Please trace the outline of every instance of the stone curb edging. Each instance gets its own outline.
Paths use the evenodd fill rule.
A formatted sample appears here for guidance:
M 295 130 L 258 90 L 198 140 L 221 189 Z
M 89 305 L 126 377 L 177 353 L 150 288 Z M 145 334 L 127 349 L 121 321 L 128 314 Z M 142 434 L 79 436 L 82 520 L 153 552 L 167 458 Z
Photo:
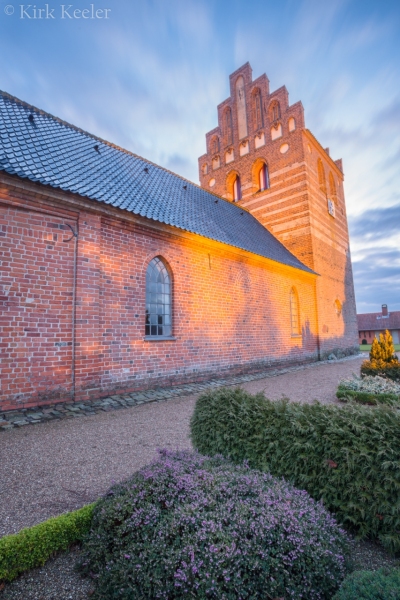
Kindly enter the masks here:
M 17 411 L 7 411 L 0 414 L 0 432 L 29 425 L 58 419 L 77 418 L 131 407 L 150 402 L 160 402 L 177 397 L 190 395 L 214 388 L 226 386 L 234 386 L 251 381 L 274 377 L 284 374 L 316 367 L 327 364 L 334 364 L 364 357 L 361 353 L 339 359 L 322 361 L 291 367 L 274 369 L 268 372 L 257 373 L 210 380 L 199 383 L 186 384 L 174 387 L 160 388 L 110 396 L 105 398 L 81 402 L 61 402 L 43 407 L 24 409 Z

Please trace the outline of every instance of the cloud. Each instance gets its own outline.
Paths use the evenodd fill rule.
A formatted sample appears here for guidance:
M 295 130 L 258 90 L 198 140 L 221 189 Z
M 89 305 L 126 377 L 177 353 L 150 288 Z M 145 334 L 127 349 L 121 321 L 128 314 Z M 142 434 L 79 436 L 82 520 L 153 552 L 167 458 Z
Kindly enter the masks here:
M 353 271 L 358 313 L 367 312 L 377 312 L 382 304 L 386 302 L 391 310 L 400 310 L 400 249 L 394 248 L 378 247 L 364 250 L 359 259 L 353 257 Z
M 362 241 L 373 241 L 391 238 L 393 236 L 400 236 L 400 231 L 399 227 L 400 221 L 400 204 L 385 208 L 378 208 L 369 210 L 354 218 L 349 221 L 351 237 L 356 238 L 358 243 Z

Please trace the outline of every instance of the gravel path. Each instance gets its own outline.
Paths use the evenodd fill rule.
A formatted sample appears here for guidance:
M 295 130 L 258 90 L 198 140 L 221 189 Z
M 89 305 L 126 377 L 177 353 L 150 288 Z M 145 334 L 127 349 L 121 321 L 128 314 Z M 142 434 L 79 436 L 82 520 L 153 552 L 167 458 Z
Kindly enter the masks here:
M 22 528 L 41 522 L 48 518 L 80 507 L 96 499 L 108 489 L 113 482 L 122 480 L 152 460 L 160 447 L 187 448 L 191 446 L 189 438 L 189 423 L 198 394 L 170 399 L 164 402 L 144 404 L 131 408 L 61 421 L 51 421 L 2 432 L 0 439 L 0 536 L 18 531 Z M 315 399 L 325 402 L 335 402 L 335 392 L 339 379 L 359 371 L 362 358 L 358 357 L 326 364 L 313 364 L 299 370 L 241 384 L 250 392 L 264 391 L 267 397 L 275 399 L 285 396 L 300 402 L 311 402 Z
M 113 481 L 120 481 L 153 459 L 158 447 L 187 448 L 191 446 L 189 438 L 189 423 L 198 394 L 170 399 L 164 402 L 145 404 L 117 411 L 61 421 L 51 421 L 3 432 L 0 437 L 0 536 L 18 531 L 61 513 L 76 509 L 96 499 L 108 489 Z M 359 370 L 362 358 L 356 358 L 326 364 L 307 366 L 301 370 L 241 384 L 250 392 L 264 391 L 267 397 L 274 399 L 286 396 L 299 402 L 311 402 L 315 397 L 322 402 L 335 402 L 335 392 L 339 379 Z
M 173 449 L 191 447 L 189 436 L 189 423 L 198 394 L 156 403 L 144 404 L 132 408 L 69 420 L 49 422 L 3 432 L 0 438 L 0 536 L 14 532 L 58 514 L 78 508 L 102 495 L 114 481 L 122 480 L 154 458 L 158 447 L 168 447 Z M 336 402 L 335 393 L 338 380 L 358 372 L 364 356 L 325 364 L 314 364 L 297 371 L 244 383 L 243 387 L 252 393 L 263 391 L 268 398 L 277 399 L 284 396 L 298 402 L 311 402 L 315 399 L 325 403 Z M 89 597 L 91 584 L 72 571 L 78 549 L 69 554 L 62 554 L 42 567 L 25 575 L 6 587 L 0 594 L 3 599 L 44 600 L 77 600 Z M 355 557 L 360 566 L 374 568 L 395 563 L 382 549 L 365 542 L 355 546 Z

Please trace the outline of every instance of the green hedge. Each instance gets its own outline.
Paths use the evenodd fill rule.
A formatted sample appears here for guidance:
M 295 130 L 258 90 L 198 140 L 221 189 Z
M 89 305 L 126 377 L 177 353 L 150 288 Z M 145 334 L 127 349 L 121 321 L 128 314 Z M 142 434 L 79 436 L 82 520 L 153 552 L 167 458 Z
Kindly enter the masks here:
M 239 463 L 247 459 L 250 466 L 290 480 L 296 486 L 307 491 L 315 500 L 322 500 L 327 508 L 334 512 L 340 522 L 363 537 L 379 538 L 385 547 L 396 552 L 400 550 L 400 412 L 385 406 L 369 407 L 352 404 L 343 406 L 290 403 L 284 400 L 271 402 L 261 394 L 253 396 L 242 390 L 222 389 L 202 394 L 197 401 L 191 424 L 191 435 L 194 447 L 204 454 L 213 455 L 220 453 Z
M 347 400 L 353 400 L 359 403 L 364 404 L 374 404 L 382 403 L 394 406 L 400 403 L 400 398 L 396 394 L 386 393 L 375 393 L 353 390 L 349 390 L 348 388 L 339 386 L 336 395 L 338 399 L 346 401 Z
M 0 581 L 11 581 L 23 572 L 42 565 L 56 552 L 66 550 L 74 543 L 81 541 L 90 530 L 94 504 L 90 504 L 76 511 L 55 517 L 30 528 L 24 529 L 16 534 L 6 536 L 0 539 Z
M 387 378 L 400 383 L 400 362 L 395 362 L 385 363 L 381 361 L 373 361 L 367 360 L 362 363 L 361 368 L 361 375 L 367 375 L 387 377 Z
M 383 568 L 377 571 L 357 571 L 346 578 L 338 592 L 334 595 L 333 600 L 400 600 L 400 569 L 396 568 L 388 569 Z

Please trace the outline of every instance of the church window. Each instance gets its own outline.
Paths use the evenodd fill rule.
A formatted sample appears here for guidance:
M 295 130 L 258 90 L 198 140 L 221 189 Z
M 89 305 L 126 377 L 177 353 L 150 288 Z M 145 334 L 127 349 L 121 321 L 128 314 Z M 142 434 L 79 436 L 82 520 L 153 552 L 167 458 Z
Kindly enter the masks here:
M 270 113 L 271 119 L 273 122 L 279 120 L 281 117 L 280 105 L 278 101 L 275 101 L 271 106 Z
M 219 151 L 219 140 L 218 136 L 216 136 L 212 138 L 210 145 L 210 151 L 213 155 L 218 153 Z
M 269 177 L 267 164 L 263 163 L 260 169 L 259 174 L 259 191 L 263 191 L 269 188 Z
M 202 167 L 202 171 L 203 175 L 206 175 L 208 172 L 208 165 L 206 162 Z
M 332 172 L 330 172 L 329 175 L 329 189 L 331 197 L 334 199 L 336 198 L 336 187 L 333 175 L 332 176 Z
M 255 129 L 257 130 L 263 127 L 262 103 L 262 102 L 260 90 L 258 88 L 254 94 L 254 103 L 255 125 Z
M 320 189 L 325 193 L 326 193 L 326 181 L 324 168 L 322 162 L 322 161 L 319 157 L 317 165 L 318 171 L 318 180 Z
M 229 106 L 225 111 L 224 115 L 225 127 L 226 145 L 230 145 L 233 143 L 232 122 L 232 114 L 231 109 Z
M 234 181 L 233 186 L 233 198 L 234 202 L 236 202 L 241 199 L 242 195 L 241 194 L 241 184 L 240 177 L 237 175 Z
M 245 93 L 245 85 L 243 76 L 239 76 L 236 82 L 236 95 L 237 117 L 238 135 L 240 140 L 248 135 L 247 124 L 246 104 Z
M 145 335 L 152 337 L 170 337 L 172 333 L 171 284 L 171 279 L 168 271 L 161 257 L 154 257 L 149 264 L 146 273 L 146 310 Z
M 295 130 L 296 128 L 296 123 L 294 118 L 292 117 L 291 117 L 288 122 L 289 133 Z
M 291 335 L 296 336 L 300 335 L 299 303 L 298 296 L 296 289 L 292 287 L 290 294 L 290 302 L 291 324 Z

